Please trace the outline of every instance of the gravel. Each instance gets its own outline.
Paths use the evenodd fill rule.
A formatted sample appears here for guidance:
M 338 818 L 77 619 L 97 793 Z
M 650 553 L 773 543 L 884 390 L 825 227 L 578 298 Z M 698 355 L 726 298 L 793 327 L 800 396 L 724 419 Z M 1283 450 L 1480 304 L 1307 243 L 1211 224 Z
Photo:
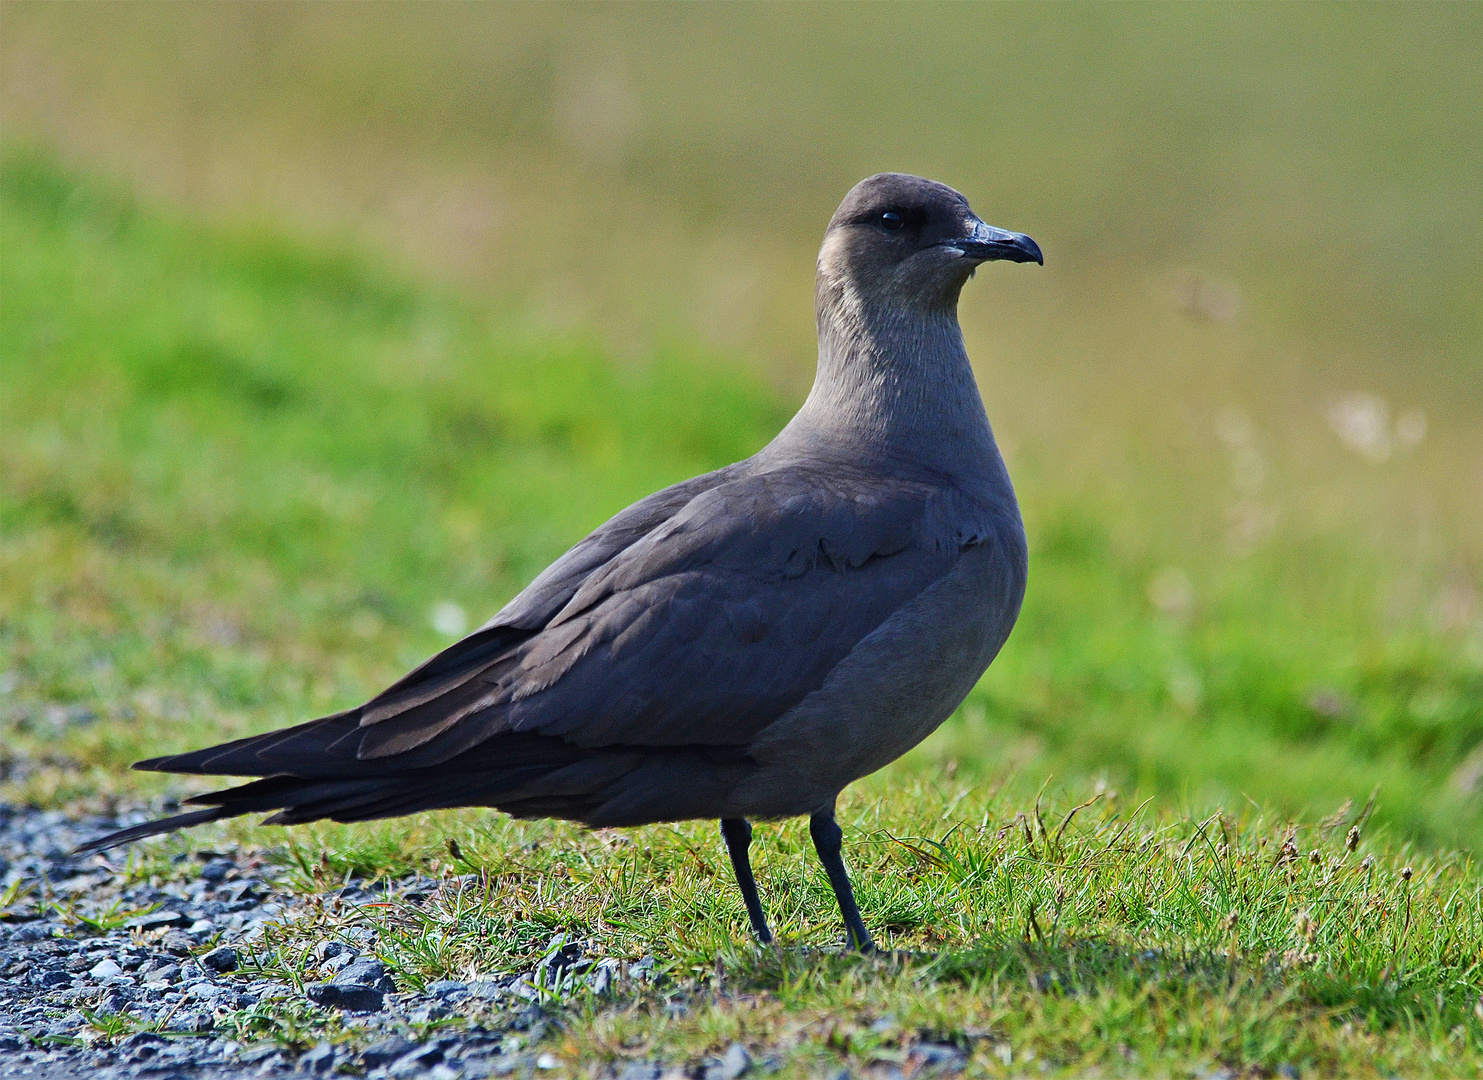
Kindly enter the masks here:
M 373 942 L 320 941 L 311 951 L 322 980 L 297 986 L 256 975 L 244 960 L 269 921 L 308 902 L 274 884 L 274 869 L 233 854 L 206 852 L 181 860 L 185 881 L 128 883 L 102 856 L 72 857 L 75 845 L 153 815 L 72 817 L 0 802 L 0 1077 L 13 1078 L 193 1080 L 197 1078 L 366 1076 L 370 1080 L 481 1080 L 486 1077 L 550 1075 L 535 1047 L 550 1027 L 537 998 L 578 981 L 605 989 L 618 977 L 652 980 L 653 959 L 637 964 L 586 956 L 583 944 L 557 934 L 537 968 L 469 982 L 439 980 L 420 993 L 400 991 L 386 966 L 372 954 Z M 232 1012 L 298 998 L 338 1012 L 353 1036 L 345 1045 L 322 1041 L 301 1053 L 275 1044 L 242 1044 L 227 1036 Z M 338 892 L 342 904 L 384 901 L 386 894 L 351 886 Z M 441 883 L 423 878 L 400 884 L 402 896 L 430 895 Z M 94 1021 L 124 1020 L 110 1038 Z
M 371 1080 L 528 1080 L 565 1075 L 558 1060 L 539 1045 L 554 1028 L 542 1004 L 580 990 L 601 994 L 659 979 L 652 956 L 635 962 L 595 956 L 593 944 L 556 933 L 532 970 L 431 983 L 421 992 L 402 991 L 375 952 L 375 931 L 357 926 L 345 940 L 320 940 L 305 962 L 319 977 L 301 987 L 265 976 L 251 961 L 253 946 L 274 919 L 303 913 L 316 899 L 293 894 L 275 881 L 276 870 L 245 856 L 215 852 L 175 856 L 182 881 L 132 883 L 102 856 L 72 857 L 75 845 L 154 816 L 157 812 L 79 818 L 0 802 L 0 1076 L 7 1080 L 218 1080 L 356 1076 Z M 234 1040 L 238 1011 L 267 1015 L 281 1003 L 302 1016 L 314 1006 L 337 1013 L 343 1034 L 309 1047 Z M 776 1071 L 776 1060 L 754 1061 L 739 1042 L 718 1055 L 682 1068 L 655 1061 L 626 1061 L 596 1074 L 614 1080 L 738 1080 Z M 954 1045 L 924 1041 L 915 1046 L 904 1068 L 870 1073 L 873 1080 L 951 1076 L 965 1069 L 968 1057 Z M 425 899 L 446 883 L 427 877 L 367 887 L 348 885 L 335 893 L 341 905 Z

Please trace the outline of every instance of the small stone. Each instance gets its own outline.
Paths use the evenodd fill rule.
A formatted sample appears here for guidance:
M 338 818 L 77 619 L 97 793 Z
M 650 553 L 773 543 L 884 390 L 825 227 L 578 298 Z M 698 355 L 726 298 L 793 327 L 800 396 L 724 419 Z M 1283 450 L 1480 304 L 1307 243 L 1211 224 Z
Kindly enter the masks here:
M 182 930 L 172 929 L 166 933 L 159 943 L 159 947 L 165 952 L 177 956 L 186 956 L 192 951 L 196 944 L 190 936 Z
M 434 1065 L 441 1063 L 444 1055 L 442 1047 L 437 1044 L 427 1044 L 413 1050 L 399 1058 L 388 1069 L 388 1075 L 395 1080 L 406 1080 L 426 1072 Z
M 351 946 L 338 940 L 326 939 L 316 943 L 311 950 L 311 954 L 322 963 L 331 959 L 342 956 L 353 956 L 356 952 Z
M 204 980 L 193 983 L 185 989 L 185 993 L 189 997 L 208 1002 L 212 1002 L 219 998 L 225 997 L 233 992 L 229 988 Z
M 369 1070 L 394 1061 L 405 1055 L 414 1048 L 414 1044 L 402 1037 L 391 1037 L 373 1044 L 360 1054 L 361 1063 Z
M 956 1045 L 943 1043 L 923 1043 L 912 1049 L 912 1055 L 920 1064 L 919 1068 L 931 1071 L 947 1070 L 952 1071 L 960 1071 L 966 1066 L 966 1056 Z
M 357 960 L 348 965 L 337 974 L 333 982 L 338 985 L 371 987 L 383 993 L 394 993 L 396 988 L 388 973 L 385 965 L 377 959 L 367 957 Z
M 206 953 L 199 958 L 200 963 L 206 967 L 219 973 L 227 973 L 235 970 L 238 965 L 239 956 L 236 950 L 229 946 L 221 946 Z
M 615 958 L 605 958 L 597 962 L 592 972 L 587 979 L 589 987 L 594 994 L 603 995 L 611 991 L 618 980 L 623 967 L 623 962 Z
M 618 1076 L 616 1080 L 659 1080 L 663 1072 L 661 1065 L 655 1062 L 641 1061 L 628 1064 Z
M 708 1063 L 703 1072 L 703 1080 L 736 1080 L 750 1068 L 751 1060 L 744 1046 L 738 1042 L 732 1042 L 722 1056 Z
M 509 1020 L 509 1026 L 511 1030 L 529 1032 L 540 1029 L 544 1026 L 545 1014 L 539 1004 L 533 1003 L 522 1010 Z
M 645 956 L 629 967 L 629 976 L 638 981 L 651 982 L 655 981 L 655 971 L 656 963 L 653 956 Z
M 220 883 L 236 867 L 232 860 L 225 858 L 215 858 L 206 863 L 200 871 L 200 877 L 209 883 L 214 884 Z
M 560 1063 L 556 1056 L 548 1052 L 539 1055 L 536 1060 L 536 1065 L 538 1069 L 547 1070 L 552 1070 L 558 1068 Z
M 385 1006 L 383 991 L 372 987 L 363 985 L 320 982 L 311 984 L 305 987 L 306 996 L 317 1005 L 328 1008 L 336 1008 L 352 1012 L 380 1012 Z
M 438 980 L 428 985 L 426 989 L 427 993 L 440 998 L 447 998 L 459 995 L 468 995 L 470 986 L 460 981 L 454 980 Z
M 409 1008 L 406 1014 L 406 1020 L 415 1025 L 428 1025 L 446 1018 L 452 1014 L 449 1008 L 437 1001 L 418 1008 Z
M 275 1052 L 259 1062 L 258 1075 L 268 1076 L 287 1068 L 288 1063 L 283 1052 Z M 161 1080 L 168 1080 L 168 1078 L 161 1078 Z
M 79 1012 L 74 1011 L 63 1015 L 46 1029 L 48 1034 L 55 1036 L 71 1037 L 79 1027 L 87 1022 L 85 1017 Z
M 299 1058 L 298 1065 L 300 1069 L 314 1074 L 327 1073 L 333 1069 L 337 1055 L 337 1050 L 334 1045 L 326 1041 L 322 1041 Z
M 121 966 L 111 958 L 105 958 L 89 969 L 89 974 L 95 978 L 120 976 L 123 972 Z
M 329 958 L 322 962 L 321 968 L 333 974 L 338 973 L 357 959 L 358 954 L 352 950 Z
M 181 968 L 177 965 L 169 964 L 149 971 L 142 976 L 144 987 L 152 989 L 163 989 L 178 981 L 181 976 Z
M 245 1050 L 237 1056 L 238 1063 L 246 1065 L 256 1064 L 280 1054 L 280 1049 L 275 1045 L 269 1044 Z
M 164 1038 L 152 1032 L 137 1032 L 122 1039 L 118 1045 L 122 1049 L 130 1050 L 138 1052 L 147 1052 L 147 1055 L 153 1055 L 159 1048 L 168 1044 Z

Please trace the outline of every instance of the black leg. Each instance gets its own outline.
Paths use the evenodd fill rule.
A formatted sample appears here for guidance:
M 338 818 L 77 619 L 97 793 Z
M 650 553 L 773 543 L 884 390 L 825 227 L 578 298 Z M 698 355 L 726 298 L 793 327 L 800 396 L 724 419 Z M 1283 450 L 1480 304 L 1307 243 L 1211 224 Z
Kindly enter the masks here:
M 833 805 L 811 816 L 810 831 L 816 850 L 830 880 L 845 923 L 850 945 L 861 952 L 874 951 L 874 943 L 865 927 L 854 898 L 853 892 L 842 857 L 842 831 L 834 817 Z
M 770 944 L 773 939 L 767 924 L 750 863 L 748 851 L 752 836 L 752 827 L 747 820 L 740 818 L 720 820 L 721 831 L 727 846 L 737 882 L 742 893 L 752 931 L 761 944 Z

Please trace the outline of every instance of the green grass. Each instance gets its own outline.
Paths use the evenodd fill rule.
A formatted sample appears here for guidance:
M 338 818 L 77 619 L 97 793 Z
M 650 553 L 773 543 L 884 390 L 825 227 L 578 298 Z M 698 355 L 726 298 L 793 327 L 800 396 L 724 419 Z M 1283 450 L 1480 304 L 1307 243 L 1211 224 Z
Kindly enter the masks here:
M 310 950 L 325 939 L 372 940 L 403 988 L 532 968 L 556 932 L 592 942 L 608 957 L 656 956 L 659 980 L 599 996 L 581 984 L 554 989 L 542 1002 L 556 1022 L 535 1038 L 579 1076 L 641 1056 L 692 1065 L 738 1041 L 786 1077 L 907 1062 L 916 1043 L 954 1041 L 971 1054 L 974 1075 L 1202 1075 L 1222 1066 L 1250 1075 L 1455 1076 L 1483 1068 L 1483 881 L 1469 857 L 1424 852 L 1370 827 L 1357 806 L 1308 824 L 1267 817 L 1249 809 L 1197 819 L 1108 794 L 1081 808 L 920 778 L 908 786 L 871 782 L 847 796 L 843 817 L 858 895 L 886 954 L 866 958 L 840 952 L 838 914 L 801 822 L 760 827 L 752 851 L 779 948 L 754 947 L 713 822 L 595 834 L 567 825 L 453 812 L 366 827 L 310 826 L 276 838 L 261 854 L 303 898 L 242 953 L 241 980 L 270 976 L 296 986 L 324 976 Z M 271 1040 L 302 1048 L 325 1038 L 361 1046 L 366 1033 L 292 996 L 218 1018 L 218 1028 L 246 1043 Z M 355 906 L 330 895 L 344 881 L 414 873 L 444 878 L 425 901 Z M 157 879 L 181 872 L 168 857 L 193 845 L 177 837 L 129 859 L 126 877 Z M 235 824 L 197 838 L 213 845 L 263 843 L 265 832 Z M 498 1015 L 477 1005 L 469 1016 L 497 1025 Z M 506 1051 L 525 1047 L 531 1036 L 510 1032 Z
M 261 830 L 243 823 L 160 844 L 135 872 L 170 873 L 160 854 L 221 840 L 259 846 L 297 875 L 307 896 L 348 872 L 365 877 L 443 869 L 450 835 L 485 882 L 425 906 L 336 913 L 311 904 L 290 913 L 262 962 L 293 970 L 325 919 L 372 921 L 404 985 L 527 962 L 558 928 L 600 939 L 617 955 L 656 955 L 670 981 L 620 1001 L 572 1000 L 551 1046 L 582 1069 L 642 1052 L 690 1062 L 738 1037 L 803 1076 L 904 1056 L 923 1031 L 971 1044 L 976 1069 L 1194 1073 L 1219 1061 L 1238 1069 L 1451 1075 L 1483 1065 L 1483 878 L 1465 851 L 1483 837 L 1476 761 L 1483 735 L 1483 637 L 1410 617 L 1386 620 L 1389 554 L 1335 534 L 1281 535 L 1239 559 L 1197 554 L 1178 517 L 1142 517 L 1149 500 L 1038 483 L 1048 470 L 1027 451 L 1015 465 L 1033 545 L 1031 589 L 1015 637 L 959 714 L 916 753 L 847 793 L 843 813 L 863 909 L 897 959 L 839 957 L 837 915 L 798 823 L 759 829 L 758 875 L 785 949 L 752 950 L 712 823 L 608 835 L 466 814 L 348 829 Z M 390 266 L 373 254 L 182 217 L 36 153 L 11 149 L 0 174 L 0 669 L 0 793 L 60 807 L 192 790 L 191 782 L 125 772 L 131 760 L 282 725 L 361 701 L 445 641 L 428 615 L 452 602 L 478 623 L 584 531 L 649 490 L 750 453 L 787 419 L 788 403 L 684 338 L 640 361 L 621 361 L 583 329 L 561 333 Z M 241 1018 L 244 1032 L 303 1042 L 337 1023 L 300 1003 Z M 1342 839 L 1374 796 L 1359 852 Z M 1071 806 L 1105 794 L 1060 829 Z

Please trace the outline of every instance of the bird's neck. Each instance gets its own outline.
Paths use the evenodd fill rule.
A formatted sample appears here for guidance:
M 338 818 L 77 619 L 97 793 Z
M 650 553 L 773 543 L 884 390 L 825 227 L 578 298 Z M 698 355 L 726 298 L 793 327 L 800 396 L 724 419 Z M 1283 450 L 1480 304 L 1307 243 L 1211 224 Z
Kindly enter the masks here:
M 869 312 L 862 304 L 820 304 L 818 367 L 813 387 L 805 403 L 779 439 L 795 446 L 909 462 L 976 486 L 981 482 L 996 486 L 1007 480 L 952 305 L 932 312 L 904 309 Z

